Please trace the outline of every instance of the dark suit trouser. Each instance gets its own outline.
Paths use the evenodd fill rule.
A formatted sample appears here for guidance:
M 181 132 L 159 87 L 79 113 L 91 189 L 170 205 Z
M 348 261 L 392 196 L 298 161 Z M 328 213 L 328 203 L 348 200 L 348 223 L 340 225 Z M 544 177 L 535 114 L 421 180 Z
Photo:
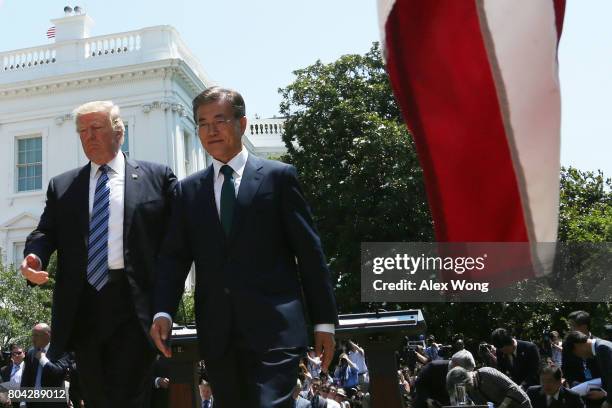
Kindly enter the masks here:
M 218 359 L 205 361 L 206 367 L 214 398 L 214 408 L 238 408 L 242 407 L 257 408 L 288 408 L 293 406 L 292 392 L 295 388 L 300 358 L 305 354 L 305 348 L 276 349 L 261 353 L 250 350 L 247 342 L 236 336 L 222 357 Z
M 152 366 L 155 354 L 136 316 L 127 280 L 123 271 L 112 271 L 111 280 L 98 292 L 88 285 L 83 293 L 75 338 L 75 359 L 85 403 L 88 408 L 118 408 L 123 407 L 138 408 L 148 406 L 151 388 Z

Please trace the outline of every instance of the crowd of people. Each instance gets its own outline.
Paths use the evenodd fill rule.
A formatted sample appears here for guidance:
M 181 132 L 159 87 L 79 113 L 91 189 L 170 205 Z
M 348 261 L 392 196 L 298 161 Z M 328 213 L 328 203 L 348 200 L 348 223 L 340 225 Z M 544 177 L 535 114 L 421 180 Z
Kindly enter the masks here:
M 399 391 L 407 406 L 418 408 L 436 408 L 455 405 L 492 405 L 497 408 L 612 408 L 612 342 L 591 333 L 589 313 L 577 310 L 569 315 L 570 330 L 562 340 L 558 332 L 545 333 L 544 342 L 535 342 L 514 338 L 507 328 L 498 328 L 491 333 L 490 342 L 480 342 L 474 353 L 467 349 L 462 338 L 454 338 L 452 346 L 441 346 L 432 335 L 411 341 L 407 339 L 405 346 L 397 354 Z M 294 407 L 335 408 L 371 407 L 370 382 L 366 352 L 363 347 L 351 340 L 340 340 L 333 363 L 327 373 L 322 368 L 321 360 L 310 347 L 301 360 L 293 395 Z M 67 390 L 67 401 L 46 405 L 50 407 L 85 407 L 79 390 L 78 371 L 72 355 L 68 354 L 58 361 L 50 361 L 46 356 L 51 338 L 51 327 L 44 323 L 39 323 L 32 328 L 31 348 L 27 349 L 18 344 L 12 344 L 0 372 L 3 385 L 15 388 L 61 387 Z M 173 382 L 167 359 L 159 356 L 155 364 L 151 382 L 151 407 L 169 407 L 168 390 Z M 199 403 L 202 408 L 214 408 L 214 391 L 207 378 L 205 362 L 200 365 Z M 28 406 L 25 402 L 9 401 L 5 394 L 0 402 L 5 406 L 14 408 Z
M 406 406 L 417 408 L 432 408 L 455 405 L 477 405 L 507 408 L 612 408 L 612 344 L 607 333 L 590 333 L 590 315 L 584 311 L 574 311 L 568 317 L 570 329 L 563 339 L 558 331 L 545 332 L 543 341 L 529 341 L 515 338 L 508 328 L 498 328 L 491 333 L 490 339 L 480 342 L 471 353 L 461 337 L 453 338 L 452 345 L 446 346 L 437 343 L 434 336 L 422 337 L 417 340 L 406 339 L 405 347 L 398 351 L 398 387 Z M 328 373 L 320 372 L 312 352 L 303 360 L 294 396 L 297 407 L 355 408 L 372 406 L 369 390 L 369 377 L 364 349 L 351 341 L 339 342 L 335 366 Z
M 574 311 L 568 317 L 570 329 L 562 341 L 558 332 L 545 333 L 543 341 L 528 341 L 513 337 L 508 328 L 498 328 L 491 333 L 490 342 L 480 342 L 474 353 L 476 365 L 465 364 L 466 357 L 457 359 L 458 353 L 469 353 L 460 339 L 442 353 L 443 347 L 437 344 L 432 336 L 428 338 L 426 347 L 414 347 L 407 350 L 402 359 L 407 373 L 402 376 L 408 379 L 408 386 L 402 385 L 402 389 L 409 388 L 405 393 L 407 401 L 416 408 L 428 408 L 441 406 L 470 404 L 485 405 L 492 403 L 495 407 L 510 408 L 518 407 L 529 408 L 607 408 L 612 406 L 612 342 L 597 336 L 606 337 L 605 333 L 591 334 L 589 313 L 582 311 Z

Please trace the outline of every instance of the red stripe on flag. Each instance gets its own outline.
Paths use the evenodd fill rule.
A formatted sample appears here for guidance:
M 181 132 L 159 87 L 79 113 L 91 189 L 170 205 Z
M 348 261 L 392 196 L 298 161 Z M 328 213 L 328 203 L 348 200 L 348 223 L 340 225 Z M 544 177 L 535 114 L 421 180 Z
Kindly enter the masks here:
M 492 72 L 482 36 L 476 1 L 444 1 L 401 0 L 396 2 L 385 24 L 387 66 L 391 82 L 406 121 L 413 134 L 423 170 L 438 241 L 465 242 L 527 242 L 528 238 L 521 200 Z
M 55 28 L 54 26 L 50 28 L 47 31 L 47 36 L 48 38 L 52 38 L 55 37 Z
M 566 0 L 554 0 L 555 20 L 556 27 L 557 31 L 557 39 L 559 40 L 561 36 L 562 32 L 564 17 L 566 4 Z

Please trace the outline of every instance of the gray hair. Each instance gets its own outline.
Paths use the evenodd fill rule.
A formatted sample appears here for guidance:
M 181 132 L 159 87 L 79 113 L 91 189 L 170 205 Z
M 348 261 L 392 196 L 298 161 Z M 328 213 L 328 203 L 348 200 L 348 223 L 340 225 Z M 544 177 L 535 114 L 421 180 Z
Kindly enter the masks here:
M 125 132 L 125 126 L 120 116 L 120 111 L 119 106 L 115 105 L 112 101 L 93 101 L 81 105 L 72 112 L 75 119 L 75 123 L 78 133 L 78 123 L 80 116 L 90 113 L 98 112 L 107 113 L 112 126 L 115 131 L 121 131 L 122 139 Z
M 455 367 L 450 370 L 447 375 L 446 380 L 446 384 L 449 396 L 451 397 L 451 400 L 453 400 L 455 396 L 455 387 L 462 384 L 467 386 L 469 385 L 473 385 L 473 372 L 468 371 L 462 367 Z
M 464 349 L 454 353 L 449 362 L 449 370 L 455 367 L 461 367 L 468 371 L 473 371 L 475 368 L 475 360 L 471 352 Z
M 39 323 L 38 323 L 31 329 L 34 330 L 39 330 L 43 331 L 47 334 L 50 334 L 51 332 L 51 328 L 47 323 L 41 322 Z

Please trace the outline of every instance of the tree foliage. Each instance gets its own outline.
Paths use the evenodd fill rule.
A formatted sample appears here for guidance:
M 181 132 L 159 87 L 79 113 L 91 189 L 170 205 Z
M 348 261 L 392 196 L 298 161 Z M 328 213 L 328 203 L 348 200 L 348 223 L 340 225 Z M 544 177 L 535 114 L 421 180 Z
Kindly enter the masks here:
M 612 242 L 612 179 L 605 178 L 602 171 L 581 171 L 572 167 L 562 168 L 561 177 L 559 232 L 559 242 Z
M 30 343 L 31 329 L 36 323 L 43 322 L 50 323 L 52 285 L 48 284 L 42 287 L 28 287 L 26 281 L 13 265 L 4 266 L 0 262 L 0 348 L 5 349 L 9 343 L 16 342 L 24 346 Z
M 387 310 L 413 308 L 423 309 L 430 331 L 443 340 L 449 340 L 456 332 L 462 334 L 470 341 L 488 340 L 492 330 L 501 326 L 509 327 L 519 337 L 539 339 L 545 330 L 557 330 L 563 332 L 566 328 L 565 318 L 572 310 L 581 309 L 589 311 L 593 317 L 593 330 L 600 333 L 612 314 L 612 307 L 606 303 L 588 303 L 584 304 L 553 302 L 529 303 L 492 303 L 360 304 L 360 243 L 374 241 L 433 241 L 433 232 L 422 179 L 422 174 L 411 138 L 406 129 L 389 85 L 377 43 L 364 55 L 346 55 L 329 64 L 318 61 L 312 65 L 294 72 L 295 82 L 280 90 L 282 97 L 281 112 L 287 118 L 283 137 L 288 150 L 282 160 L 297 166 L 302 185 L 313 212 L 336 284 L 336 295 L 341 313 L 354 313 L 383 307 Z M 597 242 L 612 241 L 612 202 L 609 179 L 605 180 L 601 172 L 583 172 L 569 167 L 561 172 L 561 199 L 559 241 Z
M 338 282 L 336 290 L 341 311 L 348 312 L 364 308 L 355 294 L 359 293 L 360 243 L 370 241 L 427 241 L 432 239 L 433 231 L 422 180 L 422 173 L 417 161 L 414 145 L 402 121 L 399 109 L 393 97 L 378 47 L 376 43 L 366 55 L 347 55 L 330 64 L 324 64 L 320 61 L 309 67 L 295 71 L 296 78 L 294 82 L 280 91 L 282 95 L 281 112 L 286 118 L 283 137 L 288 151 L 283 160 L 296 166 L 306 195 L 312 208 L 331 269 Z

